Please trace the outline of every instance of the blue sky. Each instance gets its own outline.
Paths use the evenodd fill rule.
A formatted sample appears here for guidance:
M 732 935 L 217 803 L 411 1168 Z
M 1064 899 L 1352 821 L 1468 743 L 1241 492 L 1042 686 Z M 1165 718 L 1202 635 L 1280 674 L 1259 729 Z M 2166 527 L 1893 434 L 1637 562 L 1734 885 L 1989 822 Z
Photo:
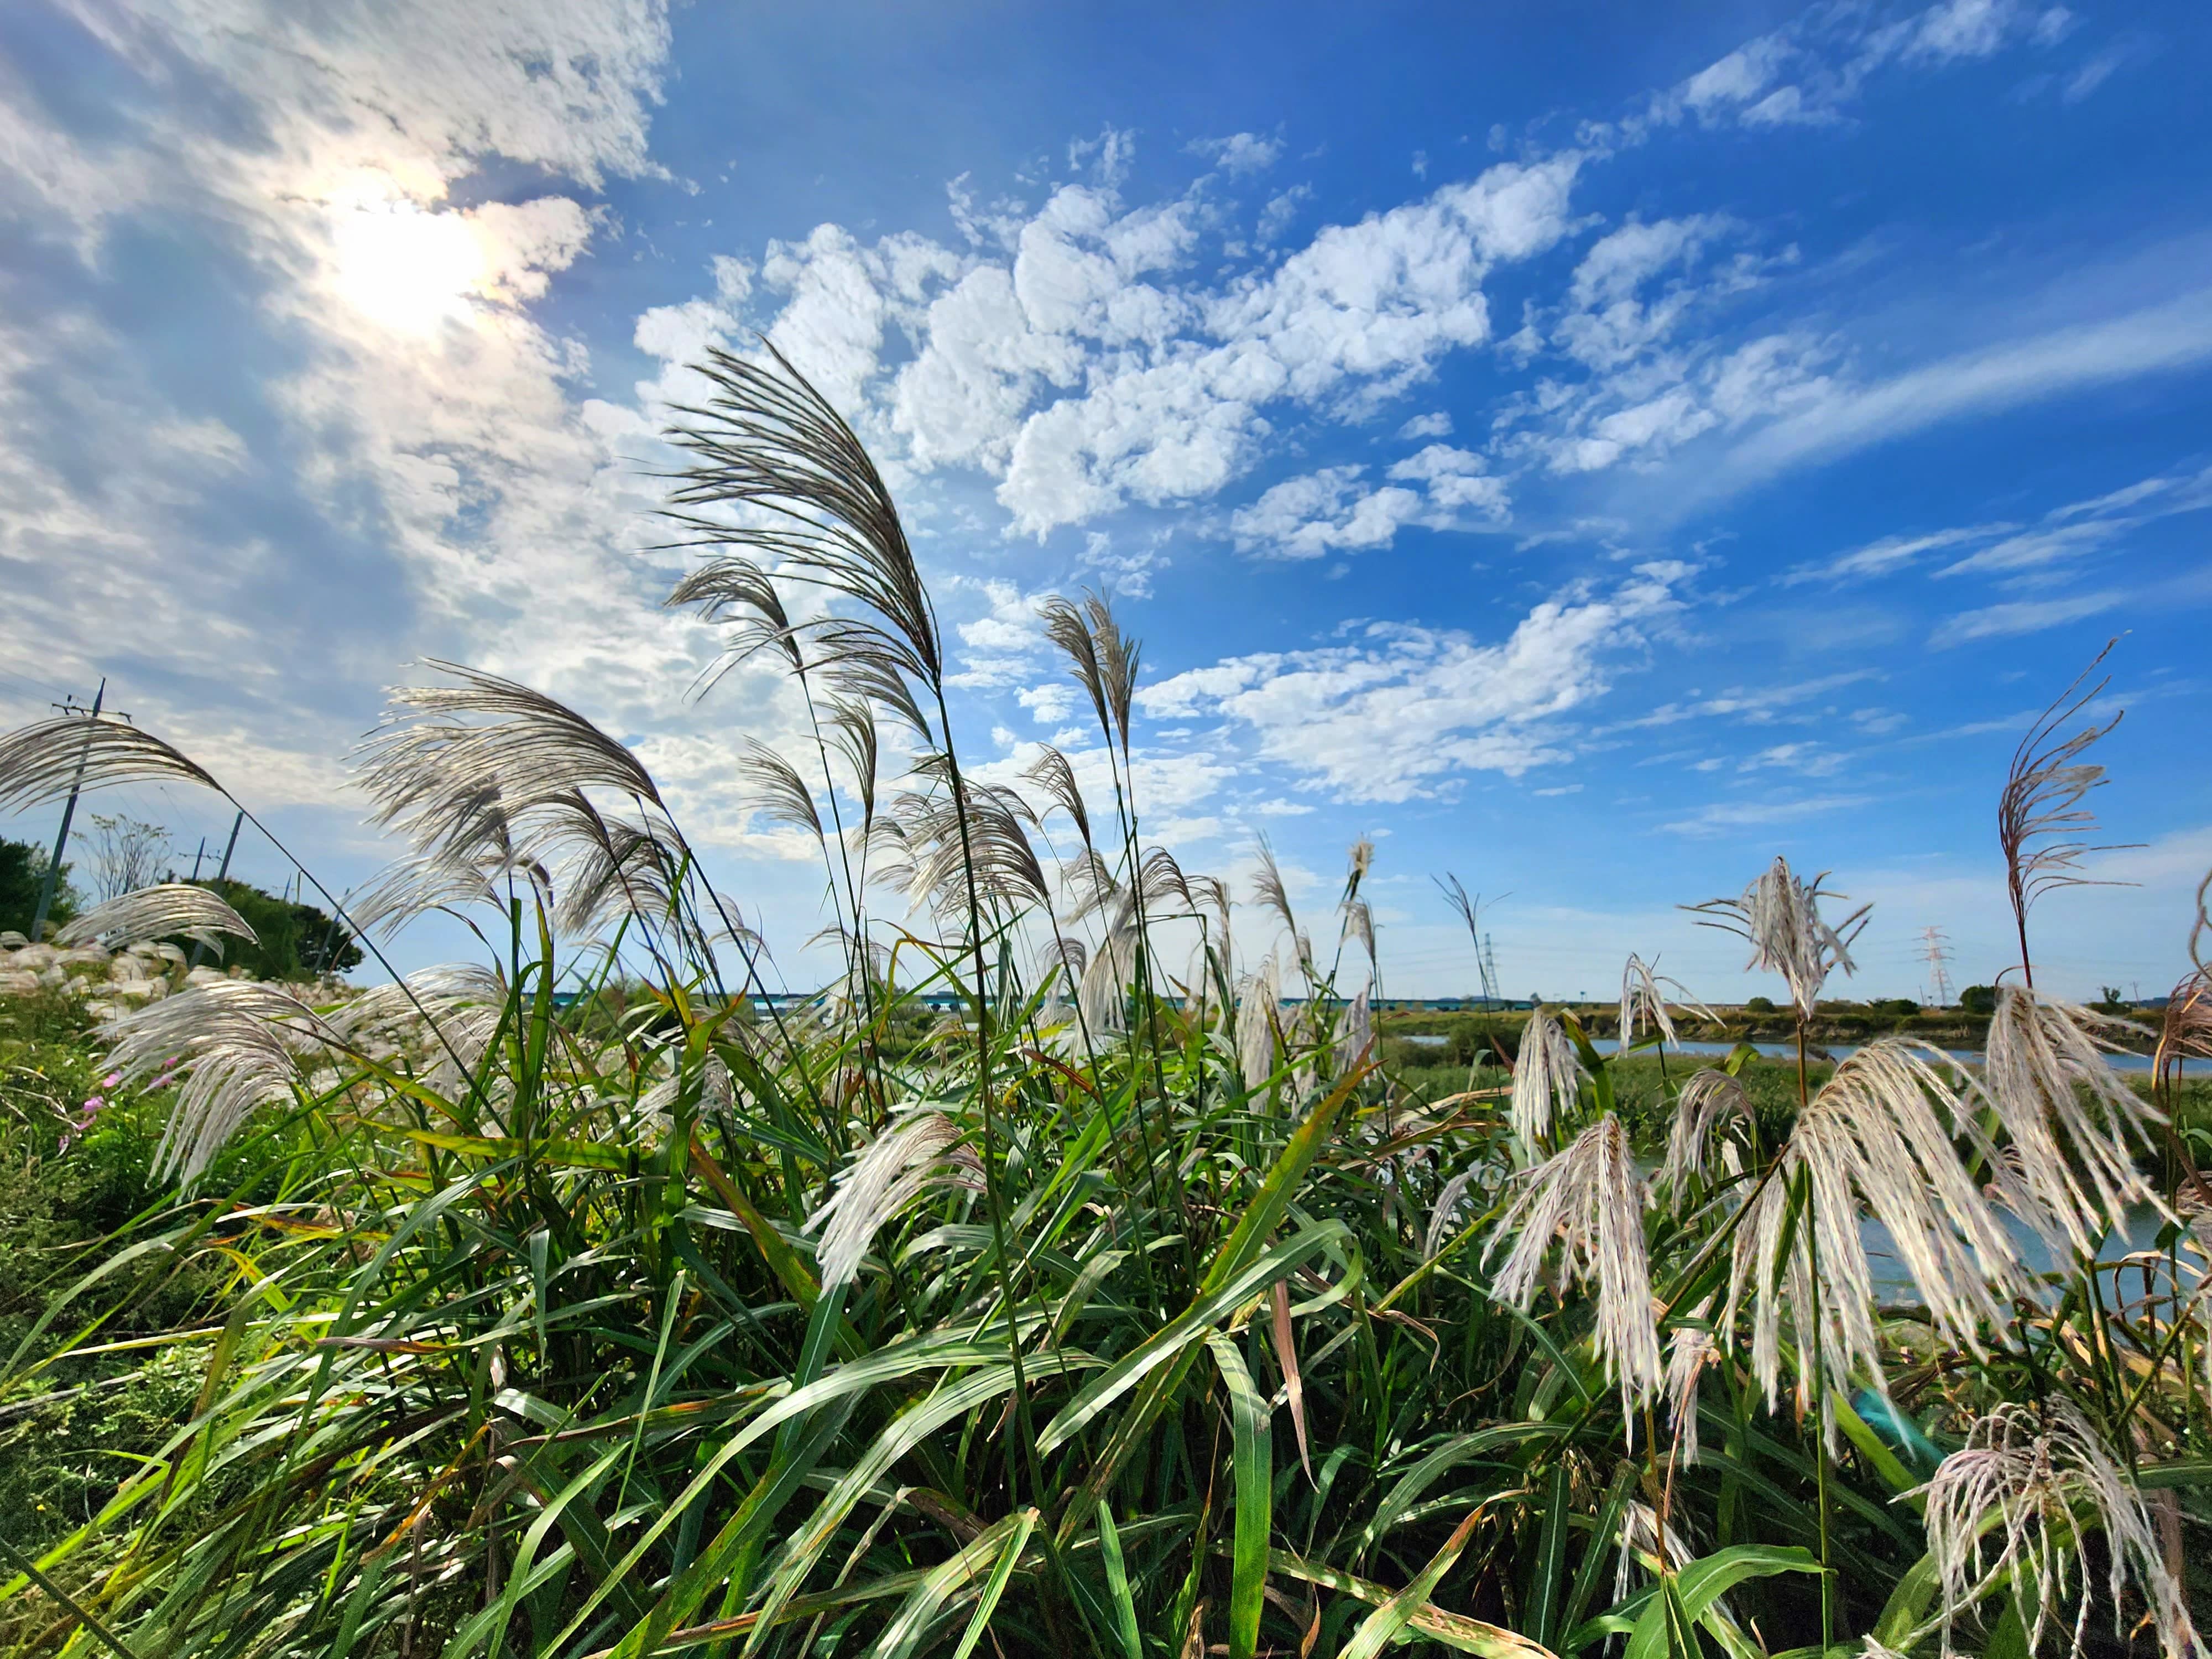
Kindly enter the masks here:
M 267 807 L 334 887 L 362 881 L 391 850 L 359 826 L 343 755 L 416 657 L 456 657 L 543 686 L 637 744 L 800 981 L 817 890 L 790 837 L 749 815 L 729 766 L 741 737 L 790 743 L 801 714 L 765 668 L 686 700 L 714 640 L 657 605 L 682 562 L 653 551 L 659 428 L 700 349 L 764 329 L 845 408 L 891 477 L 949 627 L 969 757 L 1009 777 L 1046 741 L 1095 749 L 1033 623 L 1040 594 L 1102 586 L 1146 645 L 1139 791 L 1148 826 L 1193 869 L 1241 873 L 1264 832 L 1318 913 L 1355 835 L 1373 832 L 1385 988 L 1446 994 L 1473 984 L 1473 962 L 1429 881 L 1446 869 L 1485 894 L 1511 990 L 1602 994 L 1633 949 L 1717 999 L 1767 988 L 1672 906 L 1738 889 L 1777 852 L 1876 908 L 1854 992 L 1914 994 L 1921 928 L 1948 932 L 1962 983 L 2006 962 L 1994 794 L 2025 720 L 2116 634 L 2104 812 L 2118 887 L 2050 900 L 2038 954 L 2061 989 L 2171 982 L 2212 843 L 2202 636 L 2212 597 L 2212 121 L 2203 103 L 2212 43 L 2201 9 L 1942 1 L 1932 6 L 1065 8 L 597 4 L 85 3 L 0 13 L 0 567 L 9 598 L 0 712 L 11 724 L 94 684 Z M 185 850 L 226 825 L 209 803 L 144 790 L 100 803 L 167 822 Z M 240 869 L 276 885 L 282 863 L 248 844 Z

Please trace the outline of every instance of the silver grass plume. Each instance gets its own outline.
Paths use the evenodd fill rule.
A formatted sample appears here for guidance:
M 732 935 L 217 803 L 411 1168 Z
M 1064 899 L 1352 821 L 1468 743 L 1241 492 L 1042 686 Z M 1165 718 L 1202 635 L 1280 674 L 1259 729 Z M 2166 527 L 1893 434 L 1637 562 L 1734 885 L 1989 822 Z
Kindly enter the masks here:
M 1081 921 L 1091 915 L 1115 910 L 1127 904 L 1127 896 L 1109 862 L 1096 848 L 1086 846 L 1083 852 L 1060 868 L 1060 887 L 1071 902 L 1064 919 L 1070 922 Z
M 1449 1238 L 1476 1170 L 1471 1168 L 1450 1177 L 1441 1189 L 1431 1209 L 1424 1237 L 1423 1259 L 1433 1259 Z
M 115 897 L 71 920 L 57 932 L 56 942 L 65 947 L 103 941 L 111 951 L 172 935 L 180 935 L 206 945 L 220 956 L 223 948 L 219 935 L 225 933 L 257 944 L 255 931 L 220 896 L 209 889 L 186 884 L 163 884 L 140 889 Z
M 1131 708 L 1140 652 L 1139 643 L 1123 635 L 1106 599 L 1094 592 L 1086 595 L 1085 605 L 1105 702 L 1114 719 L 1125 756 L 1130 749 Z
M 940 1110 L 921 1107 L 904 1113 L 896 1122 L 858 1151 L 836 1178 L 834 1194 L 806 1221 L 807 1231 L 822 1230 L 819 1256 L 823 1291 L 828 1292 L 852 1280 L 879 1229 L 928 1192 L 949 1188 L 979 1189 L 983 1166 L 964 1143 L 961 1127 Z
M 2118 642 L 2109 643 L 2036 721 L 2017 746 L 1998 805 L 1999 838 L 2007 865 L 2008 900 L 2014 916 L 2024 976 L 2032 988 L 2033 970 L 2027 939 L 2027 916 L 2034 902 L 2045 893 L 2063 887 L 2106 884 L 2079 873 L 2079 860 L 2090 854 L 2120 849 L 2115 847 L 2093 847 L 2079 838 L 2095 828 L 2095 815 L 2081 803 L 2106 781 L 2104 768 L 2080 757 L 2120 722 L 2121 712 L 2101 726 L 2086 725 L 2070 736 L 2060 737 L 2059 730 L 2106 690 L 2109 677 L 2085 687 L 2085 684 Z
M 833 616 L 798 626 L 817 641 L 817 655 L 842 690 L 878 701 L 921 724 L 909 692 L 892 687 L 908 674 L 936 693 L 943 687 L 943 660 L 935 615 L 889 490 L 857 436 L 833 407 L 770 342 L 762 339 L 766 362 L 750 361 L 715 347 L 695 369 L 714 390 L 704 405 L 677 405 L 679 420 L 664 436 L 690 457 L 675 477 L 673 508 L 750 508 L 757 517 L 742 521 L 672 511 L 695 544 L 736 547 L 779 561 L 778 576 L 817 586 L 866 606 L 881 623 Z
M 1694 1466 L 1701 1461 L 1698 1405 L 1699 1380 L 1705 1366 L 1721 1358 L 1710 1325 L 1715 1300 L 1709 1296 L 1686 1319 L 1678 1322 L 1669 1339 L 1665 1388 L 1670 1429 L 1674 1437 L 1674 1460 L 1684 1466 Z
M 696 1073 L 697 1097 L 702 1105 L 734 1110 L 736 1098 L 733 1081 L 724 1060 L 710 1051 L 703 1059 Z M 638 1104 L 641 1114 L 659 1128 L 666 1129 L 687 1079 L 680 1066 L 640 1095 Z
M 64 798 L 74 788 L 93 789 L 118 785 L 187 781 L 224 793 L 214 777 L 173 747 L 120 719 L 85 715 L 59 717 L 34 723 L 0 737 L 0 810 L 14 812 Z
M 1886 1388 L 1875 1320 L 1875 1286 L 1860 1220 L 1863 1207 L 1887 1228 L 1897 1261 L 1912 1281 L 1940 1337 L 1979 1354 L 1982 1322 L 2002 1322 L 2008 1293 L 2022 1288 L 2014 1247 L 1997 1213 L 1954 1149 L 1958 1136 L 1986 1155 L 1988 1147 L 1962 1093 L 1972 1082 L 1938 1050 L 1892 1036 L 1876 1040 L 1843 1060 L 1805 1108 L 1758 1195 L 1751 1200 L 1734 1243 L 1726 1330 L 1748 1295 L 1752 1311 L 1752 1366 L 1771 1409 L 1778 1395 L 1781 1320 L 1785 1306 L 1796 1332 L 1797 1400 L 1808 1406 L 1818 1386 L 1844 1389 L 1862 1366 L 1876 1389 Z M 1816 1320 L 1827 1375 L 1812 1375 Z M 1802 1182 L 1808 1188 L 1807 1203 L 1793 1216 L 1792 1190 Z
M 2124 1642 L 2124 1591 L 2131 1577 L 2146 1595 L 2164 1659 L 2206 1659 L 2207 1649 L 2191 1621 L 2182 1586 L 2169 1571 L 2139 1493 L 2077 1407 L 2061 1397 L 2041 1406 L 2003 1403 L 1969 1426 L 1964 1446 L 1947 1457 L 1924 1487 L 1926 1532 L 1942 1579 L 1944 1605 L 1939 1620 L 1947 1656 L 1956 1617 L 2006 1581 L 2034 1610 L 2026 1646 L 2032 1656 L 2078 1584 L 2079 1608 L 2072 1625 L 2069 1652 L 2075 1659 L 2082 1653 L 2090 1610 L 2088 1531 L 2102 1532 L 2116 1633 Z
M 1166 849 L 1155 846 L 1146 851 L 1139 862 L 1139 889 L 1148 911 L 1156 911 L 1170 899 L 1177 900 L 1184 911 L 1193 908 L 1193 895 L 1178 863 Z
M 794 670 L 804 669 L 804 658 L 781 597 L 768 573 L 750 559 L 723 555 L 711 559 L 684 577 L 663 603 L 668 608 L 693 607 L 703 621 L 726 627 L 724 650 L 718 661 L 702 675 L 698 689 L 708 690 L 729 671 L 765 647 L 778 650 Z
M 2140 1203 L 2164 1211 L 2154 1188 L 2140 1174 L 2130 1144 L 2163 1120 L 2106 1061 L 2106 1032 L 2137 1032 L 2139 1027 L 2018 986 L 2003 986 L 1986 1040 L 1984 1082 L 2008 1140 L 2008 1156 L 1996 1166 L 1997 1184 L 2013 1210 L 2055 1248 L 2063 1243 L 2081 1256 L 2092 1255 L 2108 1231 L 2124 1226 L 2127 1208 Z
M 1597 1303 L 1593 1347 L 1620 1389 L 1632 1445 L 1636 1408 L 1656 1395 L 1662 1377 L 1644 1230 L 1648 1189 L 1636 1165 L 1626 1130 L 1615 1115 L 1607 1112 L 1564 1149 L 1529 1172 L 1522 1190 L 1492 1233 L 1483 1258 L 1486 1264 L 1510 1237 L 1514 1242 L 1492 1283 L 1495 1294 L 1526 1310 L 1533 1300 L 1553 1241 L 1560 1243 L 1567 1280 L 1595 1285 Z
M 879 766 L 879 738 L 873 715 L 865 704 L 848 698 L 831 698 L 827 702 L 828 738 L 846 761 L 851 775 L 853 790 L 863 808 L 858 832 L 865 841 L 875 817 Z
M 1126 1029 L 1125 1009 L 1129 986 L 1136 971 L 1138 935 L 1132 912 L 1112 927 L 1083 971 L 1079 985 L 1078 1006 L 1087 1029 L 1093 1036 L 1120 1034 Z
M 1255 1091 L 1267 1085 L 1277 1069 L 1277 1025 L 1281 992 L 1276 959 L 1270 954 L 1245 984 L 1237 1014 L 1237 1042 L 1241 1074 L 1247 1092 Z
M 1513 1069 L 1510 1114 L 1512 1127 L 1523 1146 L 1534 1150 L 1550 1136 L 1556 1117 L 1572 1109 L 1584 1069 L 1579 1053 L 1551 1009 L 1540 1006 L 1533 1010 L 1522 1033 Z
M 1740 1173 L 1743 1166 L 1737 1142 L 1729 1131 L 1747 1129 L 1754 1123 L 1753 1108 L 1740 1078 L 1709 1066 L 1695 1072 L 1678 1091 L 1667 1152 L 1658 1179 L 1679 1205 L 1694 1182 L 1710 1182 L 1714 1173 L 1708 1161 L 1717 1150 L 1729 1175 Z
M 805 831 L 819 841 L 823 837 L 822 817 L 811 790 L 790 762 L 756 740 L 748 739 L 734 769 L 746 785 L 750 805 L 774 823 Z
M 1107 689 L 1096 640 L 1080 606 L 1064 597 L 1053 594 L 1040 603 L 1038 613 L 1048 641 L 1059 647 L 1070 659 L 1070 673 L 1089 695 L 1103 734 L 1110 737 L 1111 728 Z
M 289 990 L 258 981 L 223 980 L 192 988 L 123 1017 L 112 1027 L 116 1040 L 107 1062 L 125 1085 L 137 1084 L 174 1066 L 185 1074 L 173 1097 L 170 1116 L 156 1153 L 155 1170 L 188 1187 L 198 1178 L 241 1125 L 263 1105 L 293 1099 L 311 1063 L 340 1044 L 338 1034 Z
M 1368 990 L 1364 985 L 1352 997 L 1337 1045 L 1335 1074 L 1340 1078 L 1371 1058 L 1376 1041 Z
M 1370 907 L 1367 900 L 1356 898 L 1347 902 L 1343 908 L 1344 916 L 1341 939 L 1358 939 L 1372 968 L 1376 961 L 1374 926 Z
M 1253 878 L 1255 899 L 1261 907 L 1273 909 L 1281 920 L 1285 930 L 1295 936 L 1299 933 L 1281 872 L 1265 836 L 1255 838 L 1256 866 Z
M 1048 1028 L 1063 1024 L 1070 1016 L 1072 1006 L 1066 994 L 1079 986 L 1087 966 L 1088 951 L 1082 939 L 1057 935 L 1041 948 L 1038 957 L 1038 969 L 1047 996 L 1039 1015 L 1040 1024 Z
M 1709 1020 L 1717 1020 L 1712 1011 L 1695 1000 L 1679 981 L 1656 974 L 1656 962 L 1648 965 L 1632 952 L 1623 969 L 1618 1043 L 1624 1051 L 1632 1044 L 1638 1025 L 1657 1030 L 1664 1044 L 1680 1049 L 1680 1042 L 1670 1015 L 1674 1010 L 1697 1013 Z
M 1808 882 L 1797 878 L 1784 858 L 1779 857 L 1736 898 L 1717 898 L 1685 908 L 1706 918 L 1700 925 L 1715 927 L 1744 939 L 1753 947 L 1748 968 L 1782 975 L 1801 1016 L 1811 1018 L 1824 981 L 1838 968 L 1849 975 L 1856 969 L 1848 949 L 1866 924 L 1872 905 L 1863 905 L 1833 924 L 1820 915 L 1820 900 L 1844 896 L 1821 888 L 1826 872 Z
M 459 962 L 420 969 L 393 982 L 369 988 L 323 1018 L 327 1029 L 350 1048 L 374 1054 L 382 1045 L 421 1043 L 431 1065 L 425 1079 L 433 1089 L 459 1094 L 479 1069 L 503 1018 L 509 990 L 503 975 L 478 963 Z
M 385 724 L 358 747 L 362 782 L 376 804 L 375 823 L 402 830 L 420 851 L 474 845 L 484 809 L 495 805 L 512 831 L 523 812 L 598 787 L 659 808 L 662 805 L 656 784 L 629 750 L 565 704 L 523 685 L 477 670 L 433 659 L 427 665 L 454 678 L 459 684 L 392 689 Z
M 980 894 L 1019 907 L 1050 908 L 1050 885 L 1022 824 L 1031 815 L 1026 804 L 1010 789 L 969 782 L 963 790 L 967 810 L 966 840 L 963 847 L 961 817 L 949 793 L 931 796 L 903 794 L 897 804 L 913 864 L 908 883 L 910 896 L 957 910 L 969 870 Z
M 1074 823 L 1085 848 L 1090 848 L 1092 837 L 1087 806 L 1066 755 L 1054 745 L 1046 744 L 1036 762 L 1027 770 L 1025 775 L 1038 784 L 1050 801 L 1065 811 Z

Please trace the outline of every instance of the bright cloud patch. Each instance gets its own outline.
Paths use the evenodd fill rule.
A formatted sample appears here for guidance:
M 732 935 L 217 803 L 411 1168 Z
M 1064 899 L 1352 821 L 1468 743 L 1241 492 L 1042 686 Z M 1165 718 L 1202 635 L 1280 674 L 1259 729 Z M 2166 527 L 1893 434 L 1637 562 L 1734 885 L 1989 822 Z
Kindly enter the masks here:
M 1346 799 L 1394 803 L 1437 793 L 1455 774 L 1486 770 L 1513 775 L 1568 757 L 1570 733 L 1550 724 L 1605 690 L 1612 665 L 1644 642 L 1644 628 L 1680 608 L 1675 589 L 1690 572 L 1680 563 L 1654 562 L 1609 592 L 1540 603 L 1499 643 L 1485 645 L 1462 632 L 1397 624 L 1370 624 L 1360 643 L 1237 657 L 1171 677 L 1139 693 L 1141 704 L 1156 720 L 1207 716 L 1224 719 L 1253 732 L 1261 752 Z

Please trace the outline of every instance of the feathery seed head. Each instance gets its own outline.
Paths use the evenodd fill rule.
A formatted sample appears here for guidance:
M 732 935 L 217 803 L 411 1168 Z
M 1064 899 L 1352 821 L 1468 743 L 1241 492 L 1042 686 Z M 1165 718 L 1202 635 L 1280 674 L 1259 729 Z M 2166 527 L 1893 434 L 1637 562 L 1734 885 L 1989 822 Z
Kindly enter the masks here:
M 67 922 L 56 934 L 56 942 L 65 947 L 101 941 L 112 951 L 171 935 L 181 935 L 207 945 L 220 957 L 222 948 L 218 934 L 228 933 L 255 944 L 258 936 L 230 905 L 211 890 L 186 884 L 165 884 L 137 890 L 106 902 Z
M 823 1292 L 852 1281 L 878 1231 L 928 1192 L 944 1189 L 980 1189 L 982 1164 L 965 1145 L 961 1127 L 942 1111 L 923 1106 L 908 1111 L 854 1156 L 836 1179 L 834 1194 L 806 1220 L 807 1231 L 822 1230 L 819 1259 Z
M 1782 975 L 1801 1016 L 1810 1018 L 1826 976 L 1838 967 L 1848 975 L 1856 969 L 1848 949 L 1866 924 L 1872 905 L 1863 905 L 1834 924 L 1821 917 L 1820 901 L 1844 896 L 1823 889 L 1826 872 L 1807 883 L 1796 877 L 1784 859 L 1779 857 L 1736 898 L 1717 898 L 1685 908 L 1706 918 L 1700 925 L 1715 927 L 1744 939 L 1753 948 L 1748 968 Z
M 1963 1447 L 1945 1459 L 1923 1492 L 1929 1549 L 1941 1573 L 1944 1603 L 1939 1620 L 1948 1655 L 1956 1617 L 2007 1583 L 2034 1612 L 2026 1646 L 2033 1656 L 2069 1597 L 2080 1594 L 2068 1651 L 2081 1659 L 2090 1613 L 2088 1532 L 2104 1534 L 2108 1593 L 2118 1635 L 2124 1641 L 2124 1589 L 2131 1577 L 2145 1595 L 2164 1659 L 2206 1659 L 2207 1649 L 2191 1620 L 2182 1586 L 2169 1571 L 2137 1490 L 2081 1411 L 2061 1395 L 2042 1406 L 2004 1403 L 1970 1425 Z
M 1549 1138 L 1556 1118 L 1571 1110 L 1585 1070 L 1577 1049 L 1551 1009 L 1540 1006 L 1533 1010 L 1522 1033 L 1513 1069 L 1510 1116 L 1515 1133 L 1524 1147 L 1534 1151 Z
M 1558 1240 L 1567 1280 L 1595 1284 L 1598 1301 L 1594 1342 L 1597 1357 L 1620 1388 L 1632 1444 L 1635 1409 L 1656 1395 L 1662 1372 L 1643 1227 L 1649 1191 L 1636 1165 L 1626 1130 L 1616 1115 L 1607 1112 L 1562 1150 L 1525 1176 L 1523 1188 L 1492 1235 L 1484 1256 L 1486 1264 L 1510 1237 L 1514 1243 L 1493 1283 L 1496 1294 L 1525 1310 L 1532 1303 L 1550 1247 Z

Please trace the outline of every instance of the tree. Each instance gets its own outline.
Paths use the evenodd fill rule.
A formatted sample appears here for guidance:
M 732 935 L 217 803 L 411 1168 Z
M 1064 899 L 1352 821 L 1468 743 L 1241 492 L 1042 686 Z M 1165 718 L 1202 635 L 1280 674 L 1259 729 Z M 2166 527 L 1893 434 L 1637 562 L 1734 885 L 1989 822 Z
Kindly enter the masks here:
M 1771 1014 L 1777 1012 L 1777 1005 L 1770 999 L 1762 995 L 1754 995 L 1747 1000 L 1744 1006 L 1747 1012 L 1759 1015 Z
M 102 902 L 156 883 L 170 846 L 165 828 L 122 814 L 109 816 L 94 813 L 88 819 L 94 831 L 94 890 Z
M 0 839 L 0 929 L 27 933 L 36 910 L 39 892 L 49 863 L 46 850 L 31 843 Z M 49 911 L 49 923 L 58 924 L 70 918 L 76 908 L 78 896 L 69 882 L 70 864 L 62 865 L 53 901 Z
M 1987 986 L 1969 986 L 1960 994 L 1960 1006 L 1966 1012 L 1978 1015 L 1990 1015 L 1994 1013 L 1996 1007 L 1996 993 L 1993 988 Z

